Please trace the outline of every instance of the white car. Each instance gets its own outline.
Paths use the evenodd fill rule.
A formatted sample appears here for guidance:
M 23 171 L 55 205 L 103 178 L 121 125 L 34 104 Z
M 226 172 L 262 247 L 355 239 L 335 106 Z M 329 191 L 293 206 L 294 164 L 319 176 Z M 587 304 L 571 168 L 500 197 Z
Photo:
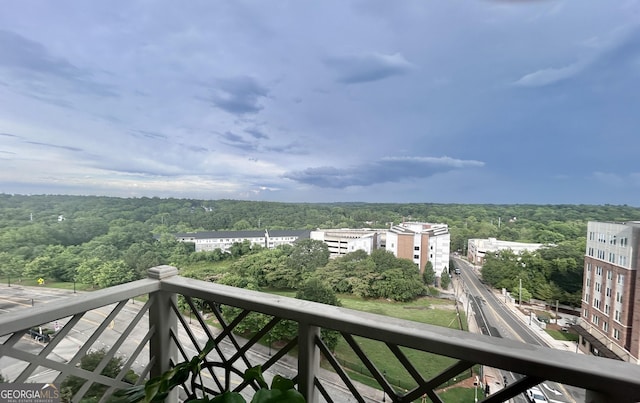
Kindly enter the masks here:
M 527 390 L 526 394 L 530 402 L 535 403 L 546 403 L 549 401 L 548 400 L 544 394 L 543 394 L 539 388 L 535 387 L 534 387 Z

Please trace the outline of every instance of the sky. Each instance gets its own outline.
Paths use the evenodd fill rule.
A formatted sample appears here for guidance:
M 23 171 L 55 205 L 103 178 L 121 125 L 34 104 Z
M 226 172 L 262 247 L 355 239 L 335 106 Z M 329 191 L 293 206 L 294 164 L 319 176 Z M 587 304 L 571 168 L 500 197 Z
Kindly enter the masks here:
M 127 0 L 32 0 L 5 2 L 0 13 L 0 193 L 252 200 L 292 202 L 373 202 L 587 204 L 626 204 L 640 207 L 640 1 L 483 0 L 459 1 L 413 0 L 400 1 L 372 0 L 173 1 Z

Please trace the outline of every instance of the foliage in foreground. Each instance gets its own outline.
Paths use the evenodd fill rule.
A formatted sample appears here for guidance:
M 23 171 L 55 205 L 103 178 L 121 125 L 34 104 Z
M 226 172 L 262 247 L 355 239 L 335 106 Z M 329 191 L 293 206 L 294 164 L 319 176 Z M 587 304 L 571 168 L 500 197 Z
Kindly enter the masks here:
M 132 387 L 118 394 L 124 397 L 124 401 L 129 403 L 142 402 L 162 402 L 174 388 L 184 384 L 190 384 L 190 392 L 186 398 L 186 402 L 242 403 L 247 402 L 239 392 L 225 391 L 215 396 L 203 395 L 199 396 L 195 393 L 198 380 L 201 386 L 203 381 L 201 371 L 207 367 L 206 356 L 215 346 L 214 340 L 209 340 L 204 349 L 190 360 L 179 363 L 175 367 L 159 376 L 149 380 L 143 385 Z M 293 381 L 278 375 L 274 377 L 270 388 L 264 379 L 261 367 L 257 366 L 246 370 L 245 375 L 246 382 L 256 382 L 260 388 L 253 396 L 251 403 L 274 403 L 278 402 L 299 403 L 304 403 L 305 399 L 294 387 Z
M 70 401 L 70 398 L 77 393 L 87 380 L 73 375 L 65 379 L 61 385 L 61 390 L 63 399 Z M 89 371 L 94 371 L 106 355 L 108 353 L 103 349 L 86 354 L 80 361 L 80 368 Z M 124 359 L 120 357 L 113 357 L 108 362 L 100 374 L 114 379 L 121 371 Z M 82 400 L 100 399 L 108 388 L 108 386 L 93 382 L 85 394 Z M 132 370 L 128 370 L 124 377 L 124 381 L 133 384 L 137 381 L 138 377 Z

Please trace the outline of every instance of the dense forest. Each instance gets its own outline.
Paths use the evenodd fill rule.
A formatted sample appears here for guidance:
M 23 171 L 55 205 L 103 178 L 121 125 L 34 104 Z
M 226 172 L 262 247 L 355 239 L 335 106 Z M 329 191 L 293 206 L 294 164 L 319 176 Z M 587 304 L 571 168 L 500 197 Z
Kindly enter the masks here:
M 619 221 L 640 220 L 640 208 L 627 206 L 561 205 L 480 205 L 415 203 L 407 204 L 335 203 L 324 204 L 257 202 L 253 201 L 99 197 L 95 196 L 19 195 L 0 194 L 0 276 L 7 278 L 41 278 L 63 281 L 75 281 L 102 287 L 143 277 L 149 267 L 160 264 L 171 264 L 183 268 L 201 261 L 239 258 L 244 255 L 260 253 L 265 255 L 251 258 L 262 264 L 270 258 L 286 262 L 293 250 L 284 251 L 284 256 L 268 256 L 266 251 L 253 251 L 246 245 L 237 245 L 230 254 L 194 253 L 193 245 L 176 242 L 173 236 L 177 232 L 225 230 L 273 229 L 356 228 L 385 228 L 405 220 L 445 223 L 450 226 L 452 251 L 464 251 L 467 239 L 492 237 L 512 241 L 552 243 L 558 246 L 542 252 L 534 257 L 549 262 L 529 265 L 530 275 L 525 279 L 534 296 L 557 298 L 568 301 L 580 293 L 586 226 L 588 221 Z M 368 259 L 361 259 L 361 265 L 352 256 L 351 261 L 335 262 L 322 268 L 336 290 L 354 288 L 334 275 L 356 266 L 360 270 L 364 265 L 379 273 L 394 269 L 396 274 L 403 271 L 403 266 L 383 267 Z M 507 267 L 509 258 L 505 256 L 489 263 L 493 274 L 487 277 L 494 284 L 511 288 L 518 275 L 512 263 L 508 270 L 500 270 L 500 262 Z M 495 273 L 509 273 L 506 277 Z M 364 296 L 370 291 L 361 290 Z M 386 285 L 381 281 L 379 289 Z M 236 262 L 233 267 L 243 264 Z

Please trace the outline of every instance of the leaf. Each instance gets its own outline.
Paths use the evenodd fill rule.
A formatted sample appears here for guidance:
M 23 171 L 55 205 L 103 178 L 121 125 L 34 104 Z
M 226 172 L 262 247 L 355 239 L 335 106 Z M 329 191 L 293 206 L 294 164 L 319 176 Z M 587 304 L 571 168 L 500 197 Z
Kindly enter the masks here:
M 295 385 L 293 381 L 290 379 L 288 379 L 279 375 L 275 375 L 272 381 L 271 387 L 272 391 L 274 389 L 285 391 L 292 389 L 294 389 Z
M 146 382 L 144 387 L 145 397 L 144 402 L 148 402 L 152 401 L 159 391 L 164 377 L 156 377 Z
M 259 385 L 261 389 L 268 389 L 269 387 L 265 381 L 262 373 L 262 369 L 260 365 L 258 365 L 247 370 L 244 375 L 244 380 L 248 382 L 255 380 Z

